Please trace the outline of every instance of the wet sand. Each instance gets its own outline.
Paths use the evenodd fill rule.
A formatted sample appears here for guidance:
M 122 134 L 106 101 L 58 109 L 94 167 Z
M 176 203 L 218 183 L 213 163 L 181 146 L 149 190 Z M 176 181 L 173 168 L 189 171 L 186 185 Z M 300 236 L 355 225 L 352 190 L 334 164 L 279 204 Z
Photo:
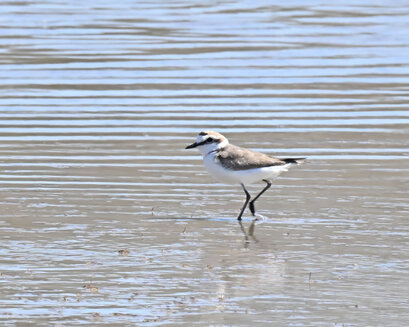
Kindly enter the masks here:
M 1 42 L 0 101 L 0 323 L 5 326 L 65 326 L 88 325 L 125 326 L 209 326 L 404 326 L 409 321 L 408 304 L 409 265 L 408 248 L 409 130 L 408 91 L 409 63 L 408 52 L 409 10 L 398 4 L 373 4 L 365 1 L 323 6 L 318 2 L 271 6 L 241 2 L 192 4 L 187 2 L 139 3 L 66 4 L 55 1 L 3 2 Z M 308 156 L 308 162 L 280 176 L 257 204 L 258 211 L 268 219 L 253 224 L 248 211 L 241 226 L 235 219 L 245 197 L 240 187 L 222 184 L 207 175 L 198 152 L 184 150 L 202 129 L 214 129 L 226 135 L 232 143 L 281 157 Z M 263 187 L 263 183 L 249 187 L 253 195 Z

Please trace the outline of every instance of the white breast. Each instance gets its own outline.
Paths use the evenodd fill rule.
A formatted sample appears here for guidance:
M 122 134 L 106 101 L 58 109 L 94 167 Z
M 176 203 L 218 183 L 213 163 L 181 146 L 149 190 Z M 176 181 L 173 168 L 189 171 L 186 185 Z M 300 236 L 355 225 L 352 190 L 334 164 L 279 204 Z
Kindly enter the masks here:
M 211 153 L 203 157 L 205 167 L 209 173 L 218 180 L 223 182 L 230 183 L 238 183 L 249 184 L 254 183 L 260 181 L 264 179 L 270 180 L 276 177 L 283 172 L 288 170 L 290 164 L 279 166 L 273 166 L 260 168 L 256 168 L 244 170 L 231 170 L 223 168 L 215 159 L 215 155 Z

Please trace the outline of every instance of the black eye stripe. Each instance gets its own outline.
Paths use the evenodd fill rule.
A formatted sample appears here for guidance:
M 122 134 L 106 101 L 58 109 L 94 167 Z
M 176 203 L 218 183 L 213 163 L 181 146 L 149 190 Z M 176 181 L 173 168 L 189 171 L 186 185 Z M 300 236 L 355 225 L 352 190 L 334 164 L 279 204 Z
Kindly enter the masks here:
M 207 141 L 209 143 L 214 141 L 213 138 L 210 137 L 206 139 L 206 143 Z

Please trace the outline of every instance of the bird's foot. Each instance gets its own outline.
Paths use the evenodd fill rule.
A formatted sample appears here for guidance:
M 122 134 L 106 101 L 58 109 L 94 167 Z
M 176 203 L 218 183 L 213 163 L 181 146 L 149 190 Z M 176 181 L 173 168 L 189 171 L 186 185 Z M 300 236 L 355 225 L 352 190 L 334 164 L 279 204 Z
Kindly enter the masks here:
M 256 213 L 254 215 L 252 215 L 256 218 L 253 220 L 258 221 L 260 220 L 263 221 L 267 219 L 268 218 L 260 214 Z

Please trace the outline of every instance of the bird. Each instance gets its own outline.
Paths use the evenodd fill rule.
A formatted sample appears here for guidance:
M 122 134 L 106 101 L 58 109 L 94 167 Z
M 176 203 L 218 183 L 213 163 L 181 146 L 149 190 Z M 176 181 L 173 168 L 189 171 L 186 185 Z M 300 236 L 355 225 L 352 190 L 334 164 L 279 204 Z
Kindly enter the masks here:
M 287 171 L 291 166 L 301 164 L 305 162 L 306 158 L 278 158 L 272 157 L 266 154 L 254 151 L 238 146 L 229 143 L 228 139 L 220 133 L 213 131 L 202 131 L 198 134 L 195 142 L 185 147 L 185 149 L 197 148 L 203 156 L 203 162 L 208 172 L 219 181 L 231 184 L 239 183 L 245 193 L 246 197 L 244 204 L 237 218 L 238 222 L 242 220 L 243 214 L 248 204 L 252 217 L 256 216 L 255 203 L 272 185 L 272 180 L 283 172 Z M 265 182 L 266 186 L 252 199 L 246 187 L 246 185 L 261 181 Z

